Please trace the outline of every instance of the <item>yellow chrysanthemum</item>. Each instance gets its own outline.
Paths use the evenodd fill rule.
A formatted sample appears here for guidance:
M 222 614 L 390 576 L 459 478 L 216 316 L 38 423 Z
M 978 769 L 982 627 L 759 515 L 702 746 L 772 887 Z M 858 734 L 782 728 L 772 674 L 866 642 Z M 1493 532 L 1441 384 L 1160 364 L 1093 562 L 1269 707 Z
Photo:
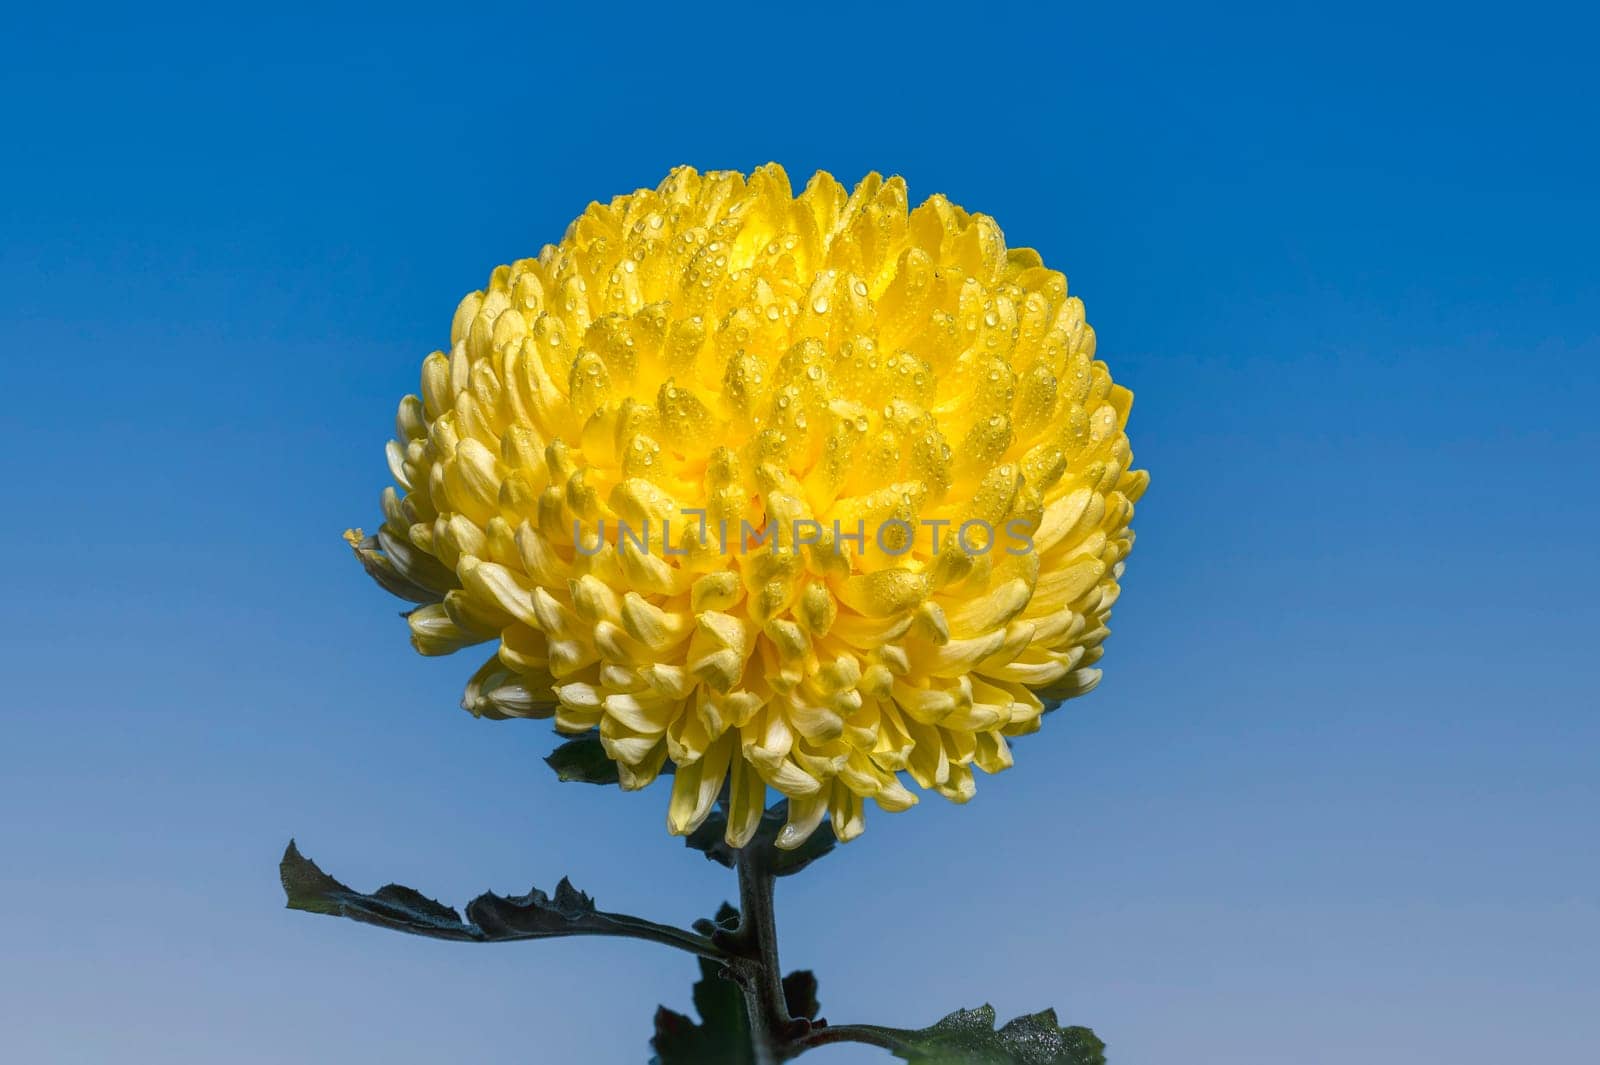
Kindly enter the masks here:
M 420 396 L 401 401 L 381 531 L 348 535 L 367 568 L 391 591 L 424 605 L 409 615 L 414 646 L 426 655 L 499 641 L 466 689 L 464 707 L 481 716 L 550 718 L 565 733 L 596 729 L 626 788 L 641 788 L 674 763 L 668 825 L 675 834 L 694 830 L 727 786 L 728 843 L 741 847 L 755 831 L 769 785 L 790 800 L 781 846 L 798 846 L 827 815 L 841 840 L 860 834 L 865 798 L 895 812 L 917 801 L 898 774 L 960 803 L 974 794 L 973 765 L 992 773 L 1012 764 L 1006 738 L 1035 730 L 1045 707 L 1091 689 L 1146 473 L 1134 470 L 1124 427 L 1132 398 L 1094 357 L 1094 334 L 1063 278 L 1030 249 L 1007 249 L 995 221 L 936 196 L 910 211 L 904 181 L 871 174 L 850 192 L 822 172 L 796 197 L 783 170 L 772 164 L 750 175 L 677 169 L 658 187 L 593 205 L 537 257 L 500 267 L 456 309 L 449 348 L 424 360 Z

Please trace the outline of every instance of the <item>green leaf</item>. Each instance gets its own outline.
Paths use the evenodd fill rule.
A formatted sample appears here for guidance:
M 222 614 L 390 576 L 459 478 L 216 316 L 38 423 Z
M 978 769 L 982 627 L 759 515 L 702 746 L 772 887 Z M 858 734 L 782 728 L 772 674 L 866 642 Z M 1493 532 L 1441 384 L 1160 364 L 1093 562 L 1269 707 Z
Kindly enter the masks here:
M 705 936 L 712 937 L 716 931 L 729 932 L 735 931 L 739 923 L 739 910 L 726 901 L 720 905 L 713 919 L 700 919 L 694 922 L 693 926 L 696 931 Z
M 556 747 L 544 760 L 557 774 L 560 781 L 607 785 L 619 784 L 620 778 L 616 763 L 607 755 L 597 731 L 566 740 Z M 670 760 L 662 768 L 662 775 L 671 775 L 675 770 Z
M 325 873 L 312 861 L 302 856 L 291 839 L 280 865 L 280 876 L 289 908 L 314 913 L 337 916 L 430 937 L 464 941 L 485 939 L 481 930 L 462 921 L 457 911 L 404 886 L 390 884 L 369 895 L 359 894 Z
M 743 993 L 737 984 L 720 976 L 720 965 L 700 958 L 701 979 L 693 986 L 693 1002 L 701 1022 L 661 1006 L 655 1014 L 651 1065 L 754 1065 L 756 1059 L 753 1049 Z
M 833 850 L 837 843 L 831 824 L 825 822 L 799 847 L 793 850 L 776 848 L 775 841 L 787 820 L 787 800 L 781 800 L 764 812 L 756 833 L 746 846 L 757 850 L 769 870 L 778 877 L 793 875 Z M 719 805 L 698 829 L 685 838 L 686 847 L 702 851 L 707 859 L 735 869 L 739 852 L 725 842 L 726 812 Z
M 995 1031 L 995 1012 L 989 1004 L 972 1010 L 958 1010 L 928 1028 L 917 1031 L 875 1028 L 876 1033 L 888 1036 L 895 1044 L 893 1053 L 914 1065 L 1105 1065 L 1104 1043 L 1085 1027 L 1060 1027 L 1053 1009 L 1019 1017 Z
M 562 878 L 552 896 L 535 887 L 525 896 L 504 897 L 490 892 L 479 896 L 467 905 L 465 921 L 458 912 L 405 886 L 390 884 L 370 894 L 359 893 L 322 871 L 314 862 L 303 856 L 291 840 L 279 866 L 288 908 L 341 917 L 421 936 L 457 941 L 496 942 L 591 934 L 621 936 L 651 940 L 698 952 L 711 945 L 687 932 L 628 915 L 597 910 L 591 897 Z
M 817 994 L 818 984 L 814 974 L 808 970 L 798 970 L 783 978 L 782 985 L 786 1006 L 791 1017 L 815 1020 L 820 1010 Z
M 580 782 L 594 784 L 618 784 L 619 778 L 616 763 L 608 757 L 597 734 L 591 733 L 567 741 L 555 748 L 545 760 L 563 782 Z
M 743 993 L 738 984 L 721 976 L 721 966 L 702 957 L 699 961 L 701 978 L 693 987 L 692 998 L 701 1022 L 661 1006 L 655 1014 L 651 1065 L 754 1065 L 755 1059 Z M 724 901 L 713 919 L 695 921 L 694 930 L 708 937 L 718 930 L 731 931 L 738 926 L 738 910 Z

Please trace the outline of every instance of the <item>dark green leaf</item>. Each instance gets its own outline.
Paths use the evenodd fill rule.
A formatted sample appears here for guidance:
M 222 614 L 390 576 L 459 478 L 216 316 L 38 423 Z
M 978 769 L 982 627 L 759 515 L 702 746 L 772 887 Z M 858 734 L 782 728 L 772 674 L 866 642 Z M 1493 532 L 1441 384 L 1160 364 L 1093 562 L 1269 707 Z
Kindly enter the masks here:
M 694 922 L 693 926 L 696 931 L 705 936 L 710 937 L 717 931 L 732 932 L 736 930 L 739 922 L 739 910 L 725 901 L 719 907 L 714 919 L 700 919 Z
M 401 885 L 390 884 L 369 895 L 360 894 L 323 872 L 315 863 L 301 855 L 291 840 L 280 864 L 280 875 L 289 908 L 315 913 L 337 916 L 430 937 L 466 941 L 484 939 L 480 930 L 463 922 L 458 912 Z
M 608 785 L 619 784 L 620 778 L 616 764 L 607 754 L 596 731 L 567 740 L 558 746 L 544 760 L 557 774 L 560 781 Z M 671 775 L 675 770 L 670 760 L 662 767 L 662 775 Z
M 1104 1045 L 1088 1028 L 1059 1026 L 1053 1010 L 1018 1017 L 996 1031 L 994 1027 L 995 1011 L 987 1005 L 976 1009 L 956 1011 L 930 1027 L 919 1031 L 873 1028 L 896 1043 L 894 1054 L 915 1065 L 1105 1065 Z
M 390 884 L 369 895 L 357 892 L 323 872 L 315 863 L 303 856 L 291 840 L 279 866 L 289 908 L 347 918 L 421 936 L 459 941 L 494 942 L 589 934 L 624 936 L 660 942 L 698 952 L 711 945 L 687 932 L 631 916 L 597 910 L 592 899 L 563 877 L 552 896 L 536 888 L 524 896 L 506 897 L 486 892 L 467 905 L 465 922 L 457 911 L 400 885 Z
M 755 1060 L 743 992 L 736 983 L 721 976 L 719 964 L 702 958 L 699 962 L 701 975 L 692 992 L 694 1006 L 701 1019 L 698 1023 L 689 1017 L 660 1006 L 655 1015 L 651 1065 L 754 1065 Z M 731 930 L 738 922 L 738 911 L 724 902 L 714 920 L 696 921 L 696 930 L 708 935 L 716 928 Z
M 817 994 L 818 985 L 814 974 L 808 970 L 798 970 L 783 978 L 782 984 L 786 1006 L 791 1017 L 815 1020 L 820 1010 Z
M 545 760 L 562 781 L 598 784 L 618 784 L 619 778 L 616 763 L 608 757 L 597 734 L 591 733 L 567 741 L 559 745 Z
M 781 800 L 765 811 L 755 835 L 747 846 L 758 850 L 768 869 L 776 876 L 794 875 L 835 848 L 837 841 L 830 823 L 825 822 L 799 847 L 793 850 L 783 850 L 775 846 L 775 840 L 787 820 L 787 800 Z M 730 868 L 736 867 L 738 851 L 727 845 L 724 837 L 727 825 L 725 811 L 718 806 L 699 828 L 685 839 L 686 846 L 701 851 L 709 859 Z

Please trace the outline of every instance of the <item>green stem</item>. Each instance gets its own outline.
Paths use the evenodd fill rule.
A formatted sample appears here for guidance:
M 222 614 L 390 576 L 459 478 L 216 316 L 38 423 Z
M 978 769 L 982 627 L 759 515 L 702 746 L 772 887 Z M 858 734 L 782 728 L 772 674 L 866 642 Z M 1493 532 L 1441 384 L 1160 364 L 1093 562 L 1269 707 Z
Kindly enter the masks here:
M 737 867 L 740 890 L 740 925 L 732 936 L 747 963 L 734 971 L 740 974 L 750 1021 L 752 1040 L 758 1065 L 774 1065 L 795 1055 L 794 1040 L 811 1030 L 810 1022 L 790 1017 L 784 995 L 778 951 L 774 901 L 775 877 L 766 865 L 758 848 L 746 847 L 739 852 Z
M 790 1016 L 783 986 L 775 917 L 775 876 L 769 863 L 770 852 L 756 845 L 738 849 L 735 864 L 739 886 L 739 925 L 734 929 L 715 932 L 708 942 L 722 958 L 726 977 L 737 982 L 743 991 L 756 1065 L 780 1065 L 816 1047 L 834 1043 L 855 1042 L 895 1050 L 905 1045 L 906 1031 L 872 1025 L 833 1025 Z
M 806 1050 L 831 1043 L 852 1042 L 867 1044 L 895 1051 L 905 1043 L 896 1030 L 870 1025 L 821 1025 L 790 1042 L 791 1056 L 796 1056 Z

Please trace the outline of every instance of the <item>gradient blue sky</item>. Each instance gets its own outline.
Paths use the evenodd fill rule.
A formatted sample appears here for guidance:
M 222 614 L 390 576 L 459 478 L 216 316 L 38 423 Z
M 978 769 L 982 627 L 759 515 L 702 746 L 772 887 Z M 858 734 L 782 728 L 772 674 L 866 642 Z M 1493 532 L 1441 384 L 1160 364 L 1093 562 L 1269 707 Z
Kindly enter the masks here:
M 274 865 L 287 837 L 355 886 L 399 879 L 452 902 L 570 875 L 605 905 L 684 922 L 712 908 L 733 885 L 663 831 L 664 799 L 559 785 L 538 761 L 553 741 L 541 724 L 476 722 L 455 707 L 469 662 L 415 658 L 393 601 L 367 582 L 338 537 L 347 524 L 374 524 L 393 410 L 464 292 L 550 239 L 589 201 L 657 182 L 670 165 L 903 173 L 915 199 L 943 191 L 1068 272 L 1116 376 L 1135 390 L 1134 451 L 1153 473 L 1099 691 L 1058 714 L 970 804 L 873 818 L 867 836 L 779 893 L 787 962 L 818 969 L 826 1015 L 913 1025 L 988 999 L 1006 1016 L 1051 1005 L 1107 1038 L 1115 1065 L 1475 1065 L 1590 1060 L 1600 1047 L 1600 722 L 1596 706 L 1599 227 L 1593 17 L 1573 7 L 1126 8 L 660 5 L 458 6 L 433 17 L 323 5 L 301 16 L 121 8 L 7 16 L 0 37 L 0 355 L 5 369 L 0 852 L 0 1041 L 8 1060 L 33 1063 L 641 1063 L 656 1002 L 687 1008 L 693 962 L 643 944 L 569 941 L 485 949 L 411 939 L 283 910 Z M 841 1047 L 806 1058 L 823 1065 L 881 1060 Z

